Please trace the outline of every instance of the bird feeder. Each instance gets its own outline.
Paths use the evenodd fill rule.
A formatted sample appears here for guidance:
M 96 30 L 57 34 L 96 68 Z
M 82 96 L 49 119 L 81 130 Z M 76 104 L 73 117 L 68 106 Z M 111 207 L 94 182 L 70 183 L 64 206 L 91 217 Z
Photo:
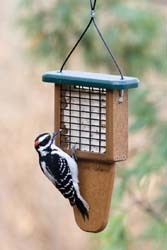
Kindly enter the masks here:
M 96 0 L 94 3 L 90 0 L 91 12 L 91 18 L 86 28 L 77 42 L 65 60 L 60 70 L 47 72 L 43 74 L 42 78 L 44 82 L 53 83 L 55 90 L 55 95 L 54 124 L 55 130 L 62 129 L 61 133 L 57 139 L 57 145 L 70 155 L 75 145 L 79 170 L 80 192 L 89 205 L 89 220 L 84 220 L 78 210 L 74 206 L 74 211 L 75 219 L 79 227 L 85 231 L 92 232 L 98 232 L 104 229 L 108 220 L 109 213 L 115 174 L 115 163 L 121 161 L 125 161 L 128 156 L 128 89 L 134 88 L 138 87 L 139 80 L 136 78 L 123 76 L 120 68 L 99 29 L 95 21 L 95 10 Z M 114 75 L 74 71 L 63 70 L 64 66 L 74 50 L 88 29 L 91 23 L 93 23 L 106 48 L 114 61 L 120 75 Z
M 80 189 L 81 193 L 90 206 L 89 219 L 84 221 L 78 210 L 74 208 L 75 217 L 76 221 L 80 228 L 86 231 L 97 232 L 102 230 L 105 226 L 108 220 L 109 212 L 115 173 L 115 163 L 119 161 L 123 161 L 127 159 L 128 153 L 128 89 L 138 87 L 138 79 L 129 77 L 120 78 L 120 76 L 115 76 L 106 74 L 90 73 L 71 71 L 54 71 L 43 74 L 43 82 L 50 82 L 55 84 L 55 130 L 62 129 L 59 139 L 58 144 L 63 150 L 70 154 L 73 147 L 75 146 L 77 150 L 77 154 L 79 171 Z

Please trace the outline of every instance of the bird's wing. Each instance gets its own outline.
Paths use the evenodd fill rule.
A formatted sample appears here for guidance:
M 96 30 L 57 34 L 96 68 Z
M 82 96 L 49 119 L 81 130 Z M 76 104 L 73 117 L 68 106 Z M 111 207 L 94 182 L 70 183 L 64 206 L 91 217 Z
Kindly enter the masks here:
M 52 164 L 49 165 L 51 166 L 50 171 L 55 180 L 55 185 L 65 198 L 68 198 L 72 206 L 73 205 L 75 204 L 75 200 L 76 192 L 73 185 L 73 181 L 71 172 L 66 159 L 61 157 L 58 155 L 54 154 L 51 159 L 52 163 Z M 55 163 L 56 161 L 58 165 L 56 166 L 55 167 Z

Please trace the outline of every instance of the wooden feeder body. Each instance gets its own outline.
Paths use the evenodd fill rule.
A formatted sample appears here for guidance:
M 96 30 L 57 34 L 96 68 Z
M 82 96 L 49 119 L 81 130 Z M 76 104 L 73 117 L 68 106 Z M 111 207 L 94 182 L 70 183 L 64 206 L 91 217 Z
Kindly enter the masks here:
M 138 79 L 127 77 L 121 80 L 119 76 L 114 76 L 103 74 L 88 73 L 82 72 L 69 71 L 55 72 L 48 72 L 43 75 L 43 81 L 55 83 L 55 130 L 62 129 L 61 134 L 56 143 L 65 151 L 70 154 L 73 146 L 77 148 L 77 153 L 79 172 L 80 189 L 81 193 L 90 206 L 89 219 L 84 221 L 78 210 L 74 207 L 75 220 L 82 230 L 92 232 L 99 232 L 106 226 L 108 219 L 115 173 L 115 162 L 127 160 L 128 154 L 128 89 L 133 88 L 138 86 Z M 121 97 L 123 100 L 119 101 Z

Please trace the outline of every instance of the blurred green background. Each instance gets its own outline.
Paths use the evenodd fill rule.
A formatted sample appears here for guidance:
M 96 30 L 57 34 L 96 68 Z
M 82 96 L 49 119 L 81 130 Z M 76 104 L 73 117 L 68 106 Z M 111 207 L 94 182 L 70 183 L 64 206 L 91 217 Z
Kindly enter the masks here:
M 2 37 L 0 43 L 1 56 L 0 60 L 1 68 L 1 111 L 2 121 L 0 127 L 2 139 L 0 149 L 2 157 L 0 188 L 0 196 L 2 201 L 0 219 L 1 217 L 0 243 L 2 250 L 14 249 L 41 249 L 55 249 L 134 250 L 144 249 L 151 250 L 167 250 L 167 113 L 166 109 L 167 105 L 167 32 L 166 28 L 167 14 L 167 4 L 163 1 L 134 0 L 130 1 L 116 0 L 97 1 L 96 19 L 107 41 L 123 69 L 125 75 L 130 75 L 140 78 L 141 83 L 139 89 L 130 91 L 129 104 L 129 160 L 121 164 L 117 164 L 117 174 L 111 207 L 111 214 L 108 226 L 103 232 L 93 236 L 80 231 L 75 224 L 71 209 L 67 201 L 60 196 L 42 175 L 38 166 L 37 157 L 33 149 L 33 138 L 42 131 L 53 131 L 53 87 L 46 87 L 40 83 L 42 72 L 60 68 L 63 60 L 81 33 L 90 18 L 89 1 L 59 0 L 42 1 L 22 0 L 11 2 L 7 0 L 2 4 L 1 13 L 1 28 Z M 68 69 L 112 73 L 116 72 L 110 57 L 105 50 L 94 28 L 91 28 L 67 65 Z

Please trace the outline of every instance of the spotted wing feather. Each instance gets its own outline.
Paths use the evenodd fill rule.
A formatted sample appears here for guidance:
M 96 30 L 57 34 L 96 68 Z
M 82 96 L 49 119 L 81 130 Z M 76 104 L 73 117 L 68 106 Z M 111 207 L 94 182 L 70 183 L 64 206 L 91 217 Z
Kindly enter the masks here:
M 62 193 L 62 195 L 70 201 L 71 205 L 74 205 L 75 203 L 76 192 L 73 185 L 72 177 L 71 172 L 69 168 L 68 164 L 65 158 L 60 157 L 58 154 L 55 154 L 51 155 L 50 153 L 50 157 L 47 157 L 47 158 L 46 166 L 49 166 L 49 170 L 47 167 L 47 173 L 51 174 L 50 175 L 50 178 L 47 176 L 61 193 Z M 44 171 L 45 175 L 47 175 Z M 55 164 L 56 161 L 56 166 Z

